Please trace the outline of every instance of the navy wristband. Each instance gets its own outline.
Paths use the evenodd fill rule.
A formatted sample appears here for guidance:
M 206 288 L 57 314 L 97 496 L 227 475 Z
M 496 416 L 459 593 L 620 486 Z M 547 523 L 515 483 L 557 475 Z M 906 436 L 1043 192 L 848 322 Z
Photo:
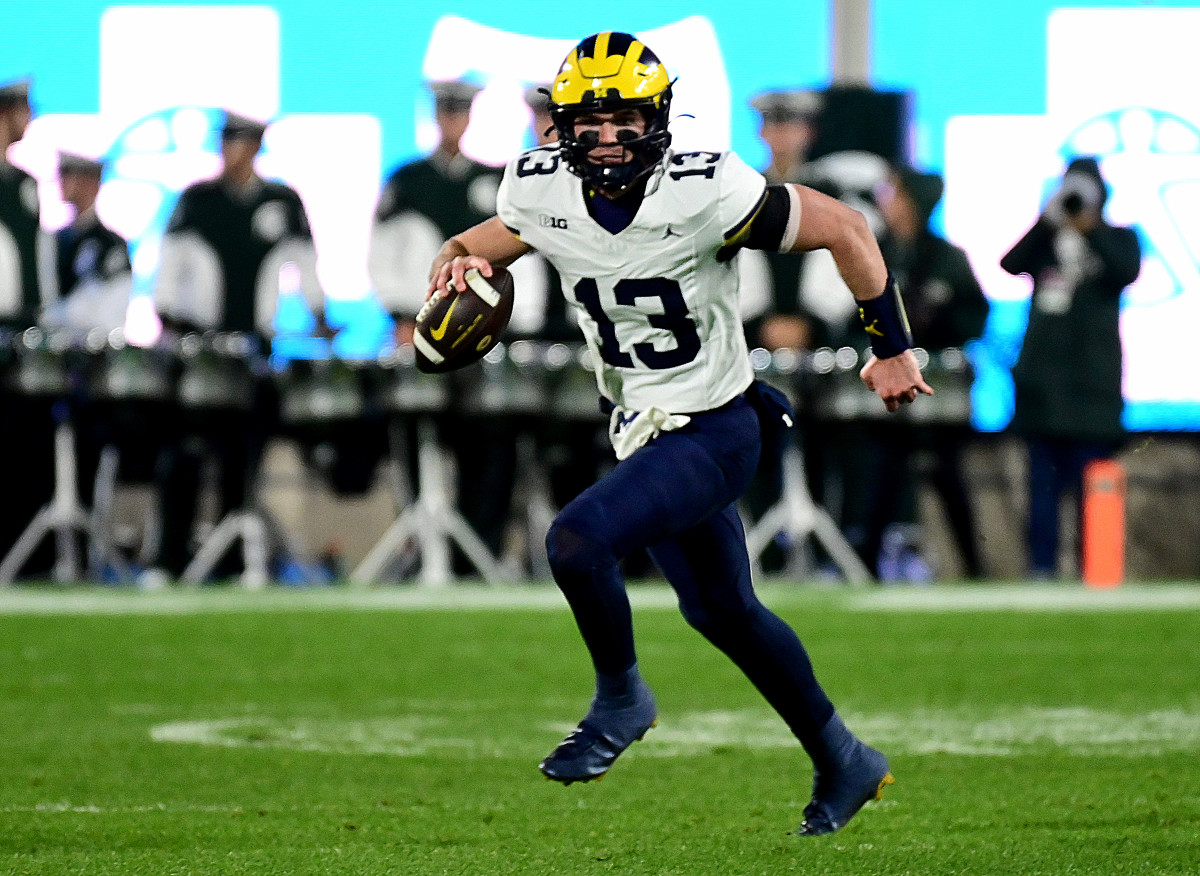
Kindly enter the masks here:
M 872 351 L 877 358 L 884 359 L 899 355 L 913 346 L 911 330 L 898 287 L 893 276 L 889 273 L 883 294 L 879 297 L 859 302 L 859 316 L 870 339 Z

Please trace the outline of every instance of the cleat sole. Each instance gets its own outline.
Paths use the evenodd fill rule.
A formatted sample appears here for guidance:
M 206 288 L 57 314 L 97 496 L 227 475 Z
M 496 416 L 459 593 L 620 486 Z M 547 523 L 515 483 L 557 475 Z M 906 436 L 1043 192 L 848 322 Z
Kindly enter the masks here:
M 543 773 L 543 775 L 546 780 L 558 783 L 565 787 L 575 783 L 580 783 L 597 782 L 603 779 L 609 773 L 607 771 L 596 776 L 577 778 L 559 778 Z

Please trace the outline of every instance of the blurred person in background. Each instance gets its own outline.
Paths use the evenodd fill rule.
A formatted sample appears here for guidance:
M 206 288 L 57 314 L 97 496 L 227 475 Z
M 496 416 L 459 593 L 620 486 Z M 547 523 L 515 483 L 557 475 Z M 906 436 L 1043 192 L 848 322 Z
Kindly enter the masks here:
M 930 227 L 930 219 L 945 190 L 942 176 L 906 166 L 897 167 L 876 197 L 887 228 L 880 243 L 884 256 L 902 289 L 915 344 L 935 356 L 950 348 L 959 349 L 982 334 L 990 306 L 963 250 L 936 234 Z M 869 495 L 874 506 L 869 514 L 870 552 L 880 557 L 878 572 L 883 579 L 922 578 L 925 571 L 918 566 L 905 568 L 906 557 L 920 564 L 920 539 L 915 491 L 916 474 L 927 479 L 942 501 L 964 572 L 969 579 L 982 578 L 974 511 L 963 481 L 962 452 L 975 435 L 969 423 L 896 423 L 888 423 L 890 435 L 877 441 L 876 456 L 881 464 Z
M 316 253 L 307 214 L 299 194 L 286 183 L 264 180 L 254 167 L 268 124 L 227 111 L 220 131 L 221 169 L 217 177 L 195 183 L 182 191 L 168 224 L 154 294 L 155 306 L 168 336 L 222 333 L 241 339 L 240 349 L 229 349 L 226 363 L 240 384 L 226 406 L 189 411 L 184 404 L 175 434 L 160 463 L 159 479 L 162 496 L 162 541 L 156 574 L 177 577 L 188 564 L 199 495 L 202 463 L 208 458 L 220 468 L 217 517 L 253 504 L 253 484 L 267 437 L 275 422 L 274 390 L 258 365 L 269 352 L 281 283 L 296 287 L 314 314 L 317 334 L 328 337 L 332 333 L 324 318 L 324 300 L 316 272 Z M 227 557 L 218 575 L 232 574 L 232 559 Z M 234 400 L 245 390 L 247 404 Z
M 817 126 L 823 104 L 822 96 L 818 92 L 794 89 L 763 91 L 751 98 L 750 104 L 760 115 L 759 136 L 769 151 L 769 163 L 761 171 L 769 183 L 799 183 L 805 178 L 805 164 L 816 135 Z
M 760 115 L 759 136 L 768 149 L 769 159 L 767 166 L 760 171 L 770 184 L 806 183 L 806 160 L 816 133 L 816 127 L 822 105 L 821 95 L 817 92 L 797 90 L 774 90 L 758 94 L 751 99 L 750 104 Z M 768 310 L 747 324 L 750 344 L 772 350 L 783 348 L 807 349 L 812 346 L 812 327 L 810 318 L 802 311 L 798 297 L 803 258 L 767 252 L 764 256 L 769 266 L 773 296 Z
M 54 234 L 56 301 L 43 315 L 43 323 L 52 323 L 79 332 L 98 327 L 108 331 L 123 327 L 131 288 L 131 272 L 127 241 L 101 221 L 95 209 L 105 167 L 102 161 L 85 155 L 60 151 L 58 155 L 58 174 L 62 200 L 74 209 L 71 220 Z
M 564 344 L 571 350 L 572 362 L 561 369 L 547 370 L 542 374 L 554 415 L 548 416 L 541 410 L 535 418 L 524 417 L 519 424 L 518 451 L 524 459 L 528 453 L 528 441 L 532 440 L 539 477 L 543 476 L 550 506 L 544 523 L 597 479 L 609 456 L 606 422 L 594 400 L 594 392 L 589 394 L 591 416 L 583 416 L 569 404 L 566 411 L 555 406 L 561 394 L 582 383 L 594 387 L 594 380 L 589 373 L 583 381 L 574 373 L 582 347 L 577 320 L 567 303 L 556 268 L 540 254 L 533 251 L 510 266 L 518 293 L 513 314 L 506 332 L 506 340 L 529 340 L 541 345 Z M 535 149 L 557 150 L 558 136 L 550 114 L 550 83 L 540 83 L 525 89 L 524 100 L 531 113 L 530 133 Z M 535 535 L 537 543 L 527 547 L 541 574 L 547 574 L 543 529 Z M 650 572 L 650 559 L 643 553 L 625 562 L 627 573 L 640 576 Z M 531 541 L 535 534 L 530 526 Z
M 0 438 L 0 458 L 8 467 L 4 502 L 0 502 L 0 557 L 5 556 L 41 507 L 50 500 L 53 487 L 54 422 L 51 411 L 53 399 L 27 396 L 11 378 L 17 366 L 14 335 L 34 326 L 53 282 L 52 245 L 40 228 L 40 204 L 36 179 L 9 161 L 8 150 L 23 138 L 34 114 L 30 100 L 31 78 L 0 81 L 0 339 Z M 52 544 L 46 539 L 24 568 L 33 578 L 49 570 L 53 562 Z
M 878 574 L 882 524 L 878 522 L 880 488 L 885 492 L 902 474 L 889 470 L 881 483 L 876 483 L 885 460 L 878 452 L 879 444 L 905 438 L 903 425 L 880 415 L 863 395 L 853 372 L 860 364 L 851 367 L 811 373 L 807 385 L 806 462 L 811 492 L 818 503 L 828 508 L 842 530 L 843 536 L 872 574 Z M 845 285 L 830 254 L 820 250 L 807 254 L 800 277 L 799 309 L 809 315 L 813 348 L 838 351 L 839 356 L 854 352 L 858 363 L 867 361 L 870 351 L 869 339 L 862 335 L 860 318 L 851 298 L 839 293 Z M 806 171 L 807 184 L 862 214 L 872 235 L 879 241 L 886 236 L 886 223 L 876 199 L 892 173 L 891 163 L 876 152 L 855 149 L 836 151 L 809 162 Z M 823 577 L 836 572 L 818 553 L 819 573 Z
M 472 104 L 481 87 L 465 80 L 447 80 L 428 83 L 434 98 L 435 119 L 439 140 L 431 154 L 402 164 L 386 179 L 378 201 L 369 249 L 369 273 L 378 297 L 396 322 L 396 343 L 411 344 L 415 316 L 423 304 L 427 266 L 445 240 L 487 217 L 494 208 L 501 171 L 472 159 L 461 151 L 462 141 L 470 122 Z
M 557 143 L 557 135 L 550 112 L 550 83 L 542 83 L 529 86 L 524 93 L 524 100 L 531 113 L 530 133 L 533 139 L 533 149 Z
M 462 141 L 470 122 L 473 101 L 482 88 L 463 79 L 431 82 L 439 141 L 432 154 L 400 165 L 385 182 L 378 202 L 369 248 L 369 274 L 380 301 L 395 321 L 395 343 L 411 344 L 416 315 L 424 302 L 428 266 L 445 240 L 492 215 L 501 178 L 500 169 L 482 164 L 462 152 Z M 444 377 L 452 386 L 451 409 L 439 418 L 440 441 L 453 457 L 459 478 L 455 506 L 495 556 L 502 553 L 511 504 L 516 467 L 516 441 L 514 424 L 508 417 L 474 416 L 457 403 L 469 395 L 468 385 L 479 376 L 478 367 Z M 409 483 L 418 486 L 416 421 L 411 417 L 399 424 L 405 439 Z M 455 547 L 455 572 L 466 575 L 472 571 Z M 481 441 L 489 447 L 486 453 L 477 452 Z
M 44 258 L 48 241 L 39 238 L 40 206 L 36 179 L 9 161 L 9 148 L 23 139 L 33 116 L 30 100 L 31 79 L 23 78 L 0 84 L 0 242 L 0 327 L 19 331 L 34 325 L 43 302 L 42 278 L 39 274 L 39 258 Z
M 743 250 L 736 256 L 741 270 L 746 334 L 750 348 L 810 350 L 813 338 L 812 318 L 800 307 L 800 279 L 806 255 Z M 759 137 L 768 150 L 768 163 L 760 171 L 770 184 L 805 183 L 807 156 L 816 135 L 816 127 L 823 101 L 819 92 L 779 89 L 761 92 L 750 99 L 750 106 L 760 114 Z M 743 499 L 745 511 L 756 522 L 780 500 L 783 491 L 782 452 L 771 451 L 762 454 L 759 467 Z M 818 433 L 808 411 L 810 406 L 801 404 L 796 412 L 803 427 L 781 436 L 786 441 L 796 441 L 805 445 L 810 491 L 821 489 L 815 468 L 820 454 L 814 451 Z M 764 572 L 778 572 L 786 569 L 794 546 L 780 533 L 760 558 Z M 798 400 L 800 389 L 799 383 L 793 395 Z M 755 294 L 760 285 L 765 287 L 763 294 Z
M 97 329 L 106 336 L 123 327 L 133 283 L 127 240 L 102 223 L 96 209 L 105 163 L 88 155 L 59 151 L 57 167 L 62 200 L 75 211 L 70 221 L 54 234 L 56 301 L 43 311 L 42 324 L 64 329 L 78 339 Z M 159 446 L 153 436 L 161 434 L 161 418 L 125 422 L 125 428 L 118 429 L 118 410 L 85 390 L 75 396 L 73 411 L 77 451 L 77 476 L 80 495 L 85 506 L 91 504 L 101 451 L 107 445 L 135 439 L 136 444 L 127 448 L 130 452 L 120 454 L 123 469 L 136 464 L 143 475 L 137 481 L 151 481 L 151 468 Z
M 552 500 L 556 508 L 560 508 L 593 483 L 605 457 L 607 441 L 602 423 L 570 422 L 554 418 L 539 417 L 537 422 L 539 457 L 548 474 Z M 533 253 L 512 265 L 514 279 L 521 291 L 514 308 L 522 308 L 524 297 L 538 305 L 533 325 L 517 325 L 517 311 L 510 323 L 509 332 L 515 336 L 540 341 L 578 345 L 579 333 L 577 319 L 569 310 L 562 290 L 560 276 L 551 263 L 539 254 Z M 550 114 L 549 83 L 530 87 L 525 94 L 525 100 L 531 111 L 531 130 L 537 147 L 556 148 L 558 136 Z
M 274 333 L 274 319 L 281 282 L 294 282 L 300 292 L 316 320 L 316 333 L 325 337 L 332 333 L 324 318 L 324 300 L 316 274 L 316 252 L 304 203 L 295 189 L 283 182 L 264 180 L 255 167 L 268 123 L 226 111 L 220 131 L 221 168 L 217 177 L 189 185 L 180 195 L 168 224 L 155 291 L 155 305 L 164 328 L 171 332 L 232 332 L 249 336 L 264 351 Z
M 1059 499 L 1065 494 L 1080 502 L 1084 467 L 1091 461 L 1113 458 L 1123 441 L 1122 351 L 1119 324 L 1121 294 L 1140 274 L 1141 248 L 1135 229 L 1110 225 L 1103 216 L 1109 190 L 1096 158 L 1084 156 L 1070 160 L 1059 185 L 1035 223 L 1001 260 L 1001 267 L 1013 275 L 1027 274 L 1033 281 L 1029 318 L 1019 358 L 1013 370 L 1015 406 L 1011 429 L 1026 440 L 1029 457 L 1029 506 L 1028 539 L 1030 574 L 1036 579 L 1057 578 L 1060 530 Z

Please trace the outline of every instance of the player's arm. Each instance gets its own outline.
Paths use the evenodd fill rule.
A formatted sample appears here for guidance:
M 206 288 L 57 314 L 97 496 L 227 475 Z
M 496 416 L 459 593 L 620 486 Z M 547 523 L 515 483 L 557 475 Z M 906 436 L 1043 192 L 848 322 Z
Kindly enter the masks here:
M 788 185 L 792 211 L 799 211 L 795 234 L 790 250 L 796 252 L 823 248 L 829 250 L 842 278 L 856 299 L 864 326 L 870 338 L 874 355 L 859 373 L 864 384 L 881 397 L 889 411 L 895 411 L 900 404 L 911 403 L 918 394 L 932 394 L 934 390 L 924 381 L 911 346 L 911 336 L 899 292 L 864 216 L 858 211 L 833 198 L 805 186 Z
M 469 268 L 477 268 L 486 277 L 492 276 L 492 264 L 506 267 L 533 248 L 525 243 L 497 217 L 493 217 L 449 239 L 443 246 L 432 263 L 427 298 L 436 293 L 466 289 L 464 274 Z
M 838 200 L 813 189 L 800 185 L 788 185 L 789 195 L 793 194 L 789 219 L 796 229 L 789 251 L 797 252 L 826 249 L 830 252 L 844 281 L 859 302 L 881 297 L 888 280 L 888 271 L 877 243 L 864 216 L 858 211 Z
M 805 186 L 789 184 L 768 187 L 747 232 L 744 244 L 754 248 L 793 252 L 829 249 L 841 276 L 859 304 L 859 313 L 871 341 L 874 355 L 860 373 L 865 385 L 880 396 L 890 412 L 922 395 L 934 392 L 923 379 L 911 348 L 910 332 L 896 285 L 889 273 L 873 234 L 861 213 L 835 199 Z

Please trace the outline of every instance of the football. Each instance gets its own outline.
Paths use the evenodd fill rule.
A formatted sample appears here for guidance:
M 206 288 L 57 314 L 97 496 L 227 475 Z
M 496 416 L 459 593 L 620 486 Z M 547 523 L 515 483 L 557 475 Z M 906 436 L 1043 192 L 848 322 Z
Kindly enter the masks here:
M 438 295 L 429 300 L 418 315 L 414 338 L 417 369 L 427 373 L 442 373 L 462 368 L 479 360 L 496 345 L 512 314 L 514 295 L 514 283 L 510 271 L 494 265 L 491 278 L 485 277 L 475 268 L 465 273 L 467 288 L 455 294 Z

